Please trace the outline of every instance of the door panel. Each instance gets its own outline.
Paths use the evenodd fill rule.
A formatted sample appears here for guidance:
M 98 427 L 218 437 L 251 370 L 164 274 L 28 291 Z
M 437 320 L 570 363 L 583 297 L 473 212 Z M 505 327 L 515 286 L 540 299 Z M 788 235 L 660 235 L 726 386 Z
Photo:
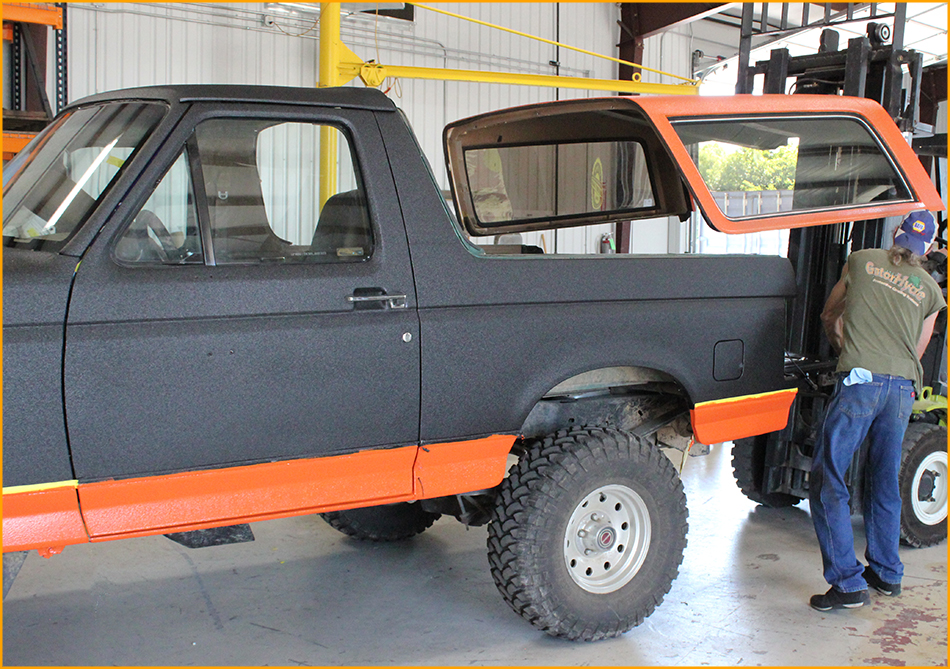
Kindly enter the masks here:
M 322 456 L 418 442 L 419 343 L 414 291 L 404 228 L 389 171 L 373 113 L 353 110 L 280 109 L 243 107 L 227 117 L 234 133 L 224 149 L 220 124 L 198 105 L 182 125 L 189 128 L 205 120 L 195 138 L 179 137 L 177 153 L 166 158 L 174 186 L 157 188 L 132 221 L 110 223 L 86 257 L 78 274 L 68 320 L 65 369 L 67 419 L 79 479 L 133 476 L 288 458 Z M 278 128 L 288 118 L 295 124 L 329 125 L 342 131 L 341 153 L 352 153 L 358 174 L 335 174 L 344 206 L 357 196 L 368 215 L 356 235 L 339 233 L 338 200 L 322 203 L 316 196 L 320 175 L 293 173 L 312 165 L 320 147 L 301 148 L 301 135 Z M 406 300 L 354 302 L 347 297 L 367 294 L 406 295 Z M 293 140 L 293 152 L 264 143 L 267 136 Z M 183 206 L 173 206 L 176 194 L 184 196 Z M 241 127 L 258 138 L 240 137 Z M 146 211 L 163 220 L 160 228 Z
M 5 305 L 3 317 L 3 438 L 5 447 L 3 461 L 3 485 L 7 487 L 65 481 L 73 478 L 62 408 L 62 372 L 63 330 L 69 291 L 77 259 L 54 254 L 7 247 L 3 252 L 3 293 Z

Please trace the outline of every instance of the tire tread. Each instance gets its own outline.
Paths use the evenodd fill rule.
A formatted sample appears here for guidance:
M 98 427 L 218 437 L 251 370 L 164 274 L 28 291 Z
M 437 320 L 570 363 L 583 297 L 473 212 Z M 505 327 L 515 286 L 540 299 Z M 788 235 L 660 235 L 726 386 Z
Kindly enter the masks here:
M 681 564 L 688 526 L 684 492 L 675 469 L 669 459 L 658 450 L 627 433 L 607 428 L 585 427 L 564 430 L 526 443 L 526 453 L 512 469 L 500 488 L 489 529 L 488 554 L 491 573 L 497 587 L 510 607 L 534 626 L 554 636 L 575 640 L 593 641 L 617 636 L 642 622 L 655 609 L 669 590 Z M 554 490 L 569 491 L 575 472 L 595 470 L 599 463 L 635 459 L 663 488 L 663 502 L 671 498 L 679 501 L 678 508 L 674 509 L 676 529 L 669 560 L 650 597 L 635 610 L 624 614 L 615 613 L 612 620 L 582 621 L 569 607 L 545 589 L 542 576 L 524 567 L 535 562 L 530 558 L 540 550 L 537 541 L 529 541 L 527 535 L 544 531 L 528 518 L 530 509 L 540 508 L 542 513 L 553 513 Z

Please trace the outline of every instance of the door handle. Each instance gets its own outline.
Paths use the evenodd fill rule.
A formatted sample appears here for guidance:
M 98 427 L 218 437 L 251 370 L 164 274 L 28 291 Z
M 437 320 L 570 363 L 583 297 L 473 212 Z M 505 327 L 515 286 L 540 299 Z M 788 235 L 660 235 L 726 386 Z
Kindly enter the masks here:
M 384 302 L 392 309 L 402 309 L 407 308 L 407 294 L 395 294 L 391 295 L 381 294 L 373 294 L 367 295 L 353 293 L 355 294 L 346 296 L 346 301 L 355 305 Z

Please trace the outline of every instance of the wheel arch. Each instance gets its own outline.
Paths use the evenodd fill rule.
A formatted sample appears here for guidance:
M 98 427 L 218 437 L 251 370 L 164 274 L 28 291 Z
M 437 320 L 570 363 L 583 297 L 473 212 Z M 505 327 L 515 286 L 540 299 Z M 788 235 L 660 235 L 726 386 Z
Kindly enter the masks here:
M 553 433 L 559 429 L 588 424 L 594 424 L 632 431 L 652 418 L 660 423 L 644 428 L 645 436 L 675 421 L 678 433 L 688 437 L 690 430 L 688 410 L 692 407 L 689 392 L 681 381 L 665 370 L 643 365 L 610 365 L 580 371 L 563 378 L 536 397 L 524 417 L 520 433 L 527 438 Z

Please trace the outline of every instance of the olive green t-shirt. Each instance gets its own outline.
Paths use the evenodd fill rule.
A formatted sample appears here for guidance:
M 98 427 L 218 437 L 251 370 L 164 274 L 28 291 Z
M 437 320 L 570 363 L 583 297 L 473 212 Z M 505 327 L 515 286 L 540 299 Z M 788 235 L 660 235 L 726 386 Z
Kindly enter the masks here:
M 847 287 L 844 316 L 844 334 L 837 369 L 846 372 L 857 367 L 865 368 L 873 373 L 899 376 L 914 381 L 918 392 L 922 389 L 922 367 L 915 351 L 925 319 L 946 306 L 941 290 L 932 277 L 923 269 L 905 264 L 896 267 L 889 261 L 887 251 L 880 249 L 867 249 L 852 253 L 847 261 L 849 269 L 845 281 Z

